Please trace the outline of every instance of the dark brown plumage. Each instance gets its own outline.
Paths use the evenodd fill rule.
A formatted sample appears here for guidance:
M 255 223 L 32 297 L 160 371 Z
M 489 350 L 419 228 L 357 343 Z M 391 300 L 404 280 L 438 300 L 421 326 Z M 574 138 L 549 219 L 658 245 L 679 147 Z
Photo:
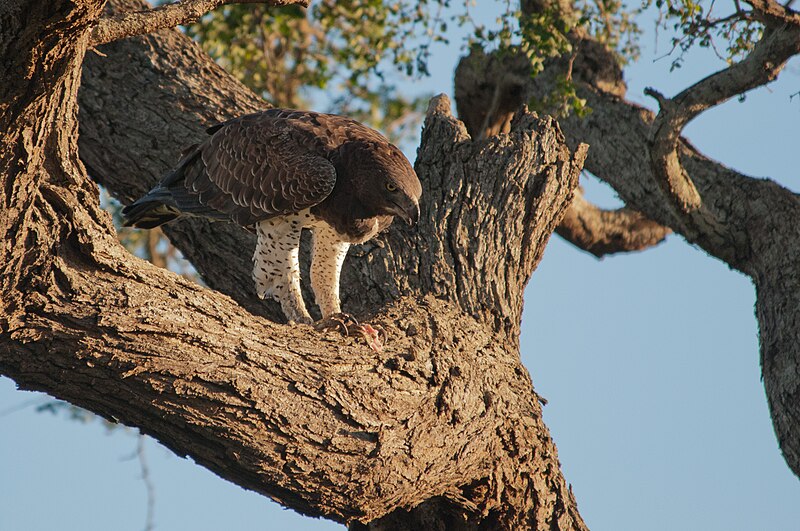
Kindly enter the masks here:
M 255 255 L 254 277 L 259 295 L 276 297 L 290 320 L 309 322 L 309 317 L 299 293 L 299 269 L 297 265 L 297 247 L 302 227 L 314 230 L 315 242 L 312 263 L 312 286 L 324 317 L 340 311 L 338 293 L 339 270 L 349 243 L 362 243 L 387 227 L 397 214 L 410 223 L 418 221 L 421 184 L 405 156 L 381 134 L 355 121 L 336 115 L 281 109 L 273 109 L 237 118 L 210 128 L 208 140 L 190 148 L 172 171 L 150 192 L 123 210 L 126 225 L 150 229 L 184 214 L 219 219 L 230 219 L 244 226 L 256 225 L 260 240 Z

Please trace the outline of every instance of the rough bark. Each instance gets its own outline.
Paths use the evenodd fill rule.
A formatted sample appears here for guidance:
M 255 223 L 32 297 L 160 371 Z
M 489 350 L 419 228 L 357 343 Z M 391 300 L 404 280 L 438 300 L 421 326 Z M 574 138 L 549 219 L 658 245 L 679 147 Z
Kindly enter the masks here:
M 573 116 L 559 121 L 569 145 L 590 144 L 585 168 L 613 187 L 627 207 L 680 234 L 689 242 L 752 278 L 757 291 L 756 314 L 760 330 L 762 375 L 778 441 L 787 463 L 796 475 L 800 475 L 800 314 L 800 231 L 800 203 L 796 194 L 770 180 L 748 177 L 707 158 L 682 138 L 677 138 L 675 147 L 680 170 L 696 189 L 698 212 L 711 223 L 687 222 L 671 193 L 665 193 L 665 177 L 656 171 L 651 152 L 657 133 L 653 130 L 655 113 L 624 99 L 624 85 L 621 81 L 609 90 L 609 76 L 601 73 L 611 71 L 615 64 L 612 54 L 586 36 L 582 36 L 573 70 L 579 95 L 593 111 L 583 119 Z M 781 17 L 768 32 L 764 42 L 756 51 L 759 55 L 744 70 L 759 62 L 768 65 L 764 70 L 752 69 L 750 74 L 765 82 L 777 75 L 785 61 L 800 45 L 795 14 L 786 14 L 786 8 L 772 1 L 748 3 L 768 11 L 763 17 Z M 683 97 L 682 101 L 698 100 L 713 104 L 714 98 L 735 93 L 735 88 L 747 89 L 757 86 L 738 76 L 729 81 L 725 75 L 714 74 L 697 84 L 704 88 L 712 87 L 719 96 L 707 92 Z M 567 58 L 551 63 L 543 74 L 518 91 L 540 100 L 549 95 L 555 76 L 566 68 Z M 472 78 L 479 78 L 480 64 L 473 56 L 469 73 Z M 770 59 L 770 45 L 777 55 Z M 456 84 L 470 82 L 457 77 Z
M 653 175 L 676 214 L 676 221 L 683 225 L 682 232 L 689 240 L 696 241 L 715 238 L 717 233 L 726 231 L 726 220 L 716 217 L 713 210 L 706 207 L 692 179 L 684 170 L 679 159 L 678 148 L 681 133 L 686 124 L 702 112 L 731 98 L 774 80 L 791 57 L 800 52 L 800 25 L 787 25 L 782 23 L 776 26 L 768 25 L 753 49 L 743 60 L 707 77 L 684 90 L 673 98 L 667 98 L 650 87 L 644 92 L 658 100 L 660 111 L 650 126 L 649 151 Z
M 348 259 L 346 292 L 355 294 L 349 304 L 384 326 L 392 339 L 383 354 L 337 335 L 320 335 L 307 326 L 284 326 L 253 314 L 223 293 L 205 289 L 131 256 L 116 242 L 108 215 L 100 209 L 97 191 L 77 157 L 77 94 L 83 57 L 103 2 L 19 3 L 0 15 L 4 78 L 16 80 L 4 90 L 0 157 L 3 240 L 0 283 L 0 371 L 26 389 L 42 390 L 139 429 L 233 482 L 265 494 L 301 512 L 373 529 L 472 529 L 585 529 L 561 472 L 555 448 L 541 419 L 541 408 L 517 348 L 523 289 L 576 186 L 585 148 L 571 156 L 554 121 L 522 113 L 505 136 L 473 142 L 440 97 L 430 107 L 417 163 L 426 197 L 419 229 L 392 228 L 382 241 Z M 138 53 L 120 46 L 126 67 L 160 89 L 120 104 L 129 118 L 118 123 L 109 105 L 117 88 L 124 97 L 127 80 L 107 47 L 106 68 L 88 66 L 85 81 L 97 96 L 84 101 L 81 116 L 87 141 L 80 147 L 92 173 L 125 199 L 143 191 L 174 158 L 160 147 L 197 134 L 206 118 L 198 109 L 216 108 L 216 116 L 258 105 L 257 100 L 228 79 L 206 58 L 197 56 L 188 40 L 164 34 L 137 39 Z M 174 233 L 197 249 L 191 258 L 211 284 L 246 303 L 253 298 L 239 276 L 252 251 L 241 229 L 197 223 L 178 227 Z M 167 77 L 160 71 L 177 58 L 164 51 L 172 46 L 184 57 Z M 241 251 L 232 254 L 228 233 Z M 189 87 L 172 84 L 182 78 Z

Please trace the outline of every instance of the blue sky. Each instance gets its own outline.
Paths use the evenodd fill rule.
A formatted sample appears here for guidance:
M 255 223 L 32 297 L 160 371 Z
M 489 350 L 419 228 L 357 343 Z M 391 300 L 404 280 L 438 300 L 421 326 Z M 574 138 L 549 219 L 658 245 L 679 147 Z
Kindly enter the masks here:
M 753 310 L 755 295 L 751 280 L 674 236 L 661 246 L 646 252 L 597 260 L 554 237 L 526 291 L 521 351 L 537 390 L 549 401 L 544 416 L 558 447 L 565 476 L 572 485 L 583 517 L 593 530 L 800 530 L 800 483 L 784 464 L 771 426 L 759 370 L 757 325 Z M 142 530 L 145 522 L 146 492 L 137 458 L 135 430 L 120 428 L 110 430 L 97 420 L 84 424 L 34 409 L 46 396 L 16 391 L 12 381 L 0 377 L 0 530 Z M 788 97 L 800 89 L 800 62 L 794 60 L 775 84 L 705 113 L 687 127 L 686 134 L 703 153 L 749 175 L 772 178 L 796 192 L 800 187 L 796 160 L 800 101 Z M 156 493 L 155 522 L 157 530 L 275 529 L 322 530 L 342 527 L 295 515 L 260 496 L 247 492 L 182 458 L 178 458 L 148 438 L 145 451 Z M 669 59 L 652 61 L 669 49 L 665 34 L 655 50 L 652 17 L 643 17 L 642 59 L 626 71 L 630 99 L 654 109 L 654 102 L 641 94 L 646 85 L 672 95 L 724 65 L 708 51 L 694 50 L 682 69 L 669 73 Z M 402 86 L 410 91 L 452 93 L 452 72 L 460 52 L 457 38 L 450 48 L 434 50 L 433 77 Z M 588 197 L 607 207 L 619 204 L 612 191 L 590 179 L 585 183 Z M 482 4 L 480 16 L 492 16 Z

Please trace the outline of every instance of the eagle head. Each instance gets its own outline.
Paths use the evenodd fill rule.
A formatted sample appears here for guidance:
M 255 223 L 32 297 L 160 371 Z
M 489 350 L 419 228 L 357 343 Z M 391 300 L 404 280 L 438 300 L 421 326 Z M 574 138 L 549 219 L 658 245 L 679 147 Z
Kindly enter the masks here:
M 419 221 L 420 213 L 419 200 L 421 196 L 421 186 L 416 174 L 409 163 L 407 171 L 388 174 L 384 178 L 381 183 L 383 213 L 399 216 L 409 225 L 413 226 Z
M 369 197 L 365 198 L 378 215 L 397 215 L 412 226 L 419 221 L 420 214 L 419 201 L 422 194 L 421 184 L 413 168 L 408 160 L 396 146 L 386 143 L 369 150 L 360 158 L 359 171 L 370 184 L 367 190 L 362 189 Z

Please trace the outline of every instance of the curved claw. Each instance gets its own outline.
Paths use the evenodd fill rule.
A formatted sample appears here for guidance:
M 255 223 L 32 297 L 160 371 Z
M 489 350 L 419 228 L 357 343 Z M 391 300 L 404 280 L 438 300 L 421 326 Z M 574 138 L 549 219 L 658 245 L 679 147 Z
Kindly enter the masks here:
M 316 323 L 314 327 L 317 331 L 322 331 L 330 329 L 336 329 L 345 336 L 350 336 L 350 327 L 356 327 L 360 326 L 359 322 L 351 315 L 343 312 L 330 315 Z
M 316 330 L 321 331 L 332 329 L 336 329 L 343 335 L 347 337 L 359 336 L 364 339 L 368 346 L 373 350 L 377 352 L 382 352 L 387 339 L 387 334 L 383 327 L 379 325 L 361 324 L 351 315 L 344 313 L 337 313 L 329 316 L 321 320 L 314 325 Z

